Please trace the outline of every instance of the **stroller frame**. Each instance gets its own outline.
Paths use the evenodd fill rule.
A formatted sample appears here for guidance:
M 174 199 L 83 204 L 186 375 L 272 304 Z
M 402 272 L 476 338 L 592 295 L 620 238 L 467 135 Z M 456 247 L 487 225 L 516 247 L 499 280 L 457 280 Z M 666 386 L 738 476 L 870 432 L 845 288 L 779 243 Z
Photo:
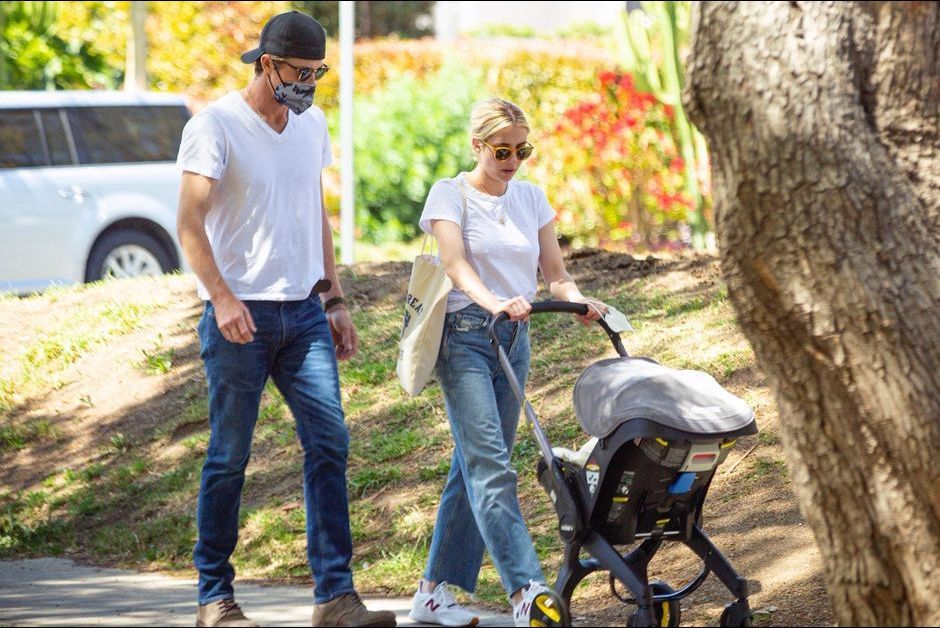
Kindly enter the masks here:
M 720 626 L 750 626 L 752 617 L 748 601 L 748 588 L 746 579 L 740 576 L 701 528 L 701 509 L 711 477 L 701 490 L 682 526 L 685 532 L 672 537 L 650 533 L 637 547 L 624 556 L 600 533 L 585 521 L 572 490 L 571 465 L 556 456 L 532 406 L 512 369 L 507 352 L 500 343 L 495 331 L 496 324 L 509 317 L 501 312 L 490 323 L 488 333 L 508 382 L 532 426 L 541 454 L 539 480 L 552 497 L 558 518 L 559 532 L 564 542 L 564 557 L 554 587 L 567 606 L 576 587 L 585 577 L 597 571 L 609 571 L 611 592 L 621 601 L 634 604 L 638 607 L 629 620 L 628 626 L 677 626 L 679 619 L 679 601 L 691 594 L 703 584 L 711 572 L 716 576 L 734 597 L 734 601 L 726 606 L 720 618 Z M 703 561 L 703 567 L 699 575 L 679 590 L 674 590 L 662 581 L 649 582 L 648 566 L 663 542 L 668 540 L 682 542 Z M 533 302 L 530 314 L 557 313 L 587 314 L 589 308 L 583 304 L 560 301 Z M 619 356 L 629 357 L 617 332 L 602 318 L 597 321 L 607 334 Z M 673 439 L 701 440 L 701 436 L 669 428 L 661 428 Z M 616 592 L 616 579 L 629 591 L 631 597 L 623 597 Z M 752 429 L 717 436 L 734 436 L 757 431 Z M 592 558 L 580 559 L 582 549 L 587 551 Z M 642 425 L 650 423 L 642 419 L 634 419 Z

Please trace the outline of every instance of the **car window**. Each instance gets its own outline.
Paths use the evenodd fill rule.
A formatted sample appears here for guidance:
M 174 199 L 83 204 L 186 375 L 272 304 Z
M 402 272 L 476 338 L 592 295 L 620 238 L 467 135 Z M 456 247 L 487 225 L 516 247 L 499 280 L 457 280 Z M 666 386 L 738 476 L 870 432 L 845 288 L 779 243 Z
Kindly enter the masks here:
M 187 108 L 180 106 L 117 106 L 105 107 L 70 108 L 67 112 L 79 162 L 83 164 L 137 162 L 170 161 L 176 160 L 183 128 L 189 117 Z
M 0 110 L 0 168 L 14 168 L 44 166 L 48 164 L 38 122 L 38 116 L 30 109 L 12 109 L 10 110 Z
M 52 165 L 70 165 L 74 162 L 69 149 L 68 141 L 62 119 L 62 112 L 58 109 L 43 109 L 40 114 L 43 131 L 49 151 L 49 156 Z

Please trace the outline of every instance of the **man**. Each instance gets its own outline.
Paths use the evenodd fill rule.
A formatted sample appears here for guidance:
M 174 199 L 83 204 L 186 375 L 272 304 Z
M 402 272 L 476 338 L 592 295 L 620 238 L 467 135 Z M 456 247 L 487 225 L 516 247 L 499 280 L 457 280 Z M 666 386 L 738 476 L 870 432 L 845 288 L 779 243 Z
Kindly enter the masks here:
M 274 380 L 294 415 L 304 455 L 304 488 L 308 557 L 315 583 L 313 625 L 348 626 L 395 626 L 394 613 L 368 611 L 354 590 L 350 568 L 351 544 L 345 476 L 349 438 L 341 405 L 337 363 L 357 353 L 358 338 L 344 303 L 335 264 L 331 231 L 324 211 L 321 170 L 331 163 L 330 140 L 323 112 L 312 104 L 316 83 L 329 70 L 324 63 L 326 34 L 319 22 L 296 11 L 274 16 L 262 29 L 259 47 L 242 55 L 242 62 L 255 64 L 255 75 L 246 88 L 224 96 L 193 117 L 184 130 L 178 161 L 182 172 L 178 224 L 180 242 L 206 305 L 198 327 L 209 392 L 210 439 L 200 485 L 194 563 L 199 572 L 198 626 L 254 626 L 234 601 L 234 570 L 229 560 L 237 541 L 240 497 L 261 395 L 268 377 Z

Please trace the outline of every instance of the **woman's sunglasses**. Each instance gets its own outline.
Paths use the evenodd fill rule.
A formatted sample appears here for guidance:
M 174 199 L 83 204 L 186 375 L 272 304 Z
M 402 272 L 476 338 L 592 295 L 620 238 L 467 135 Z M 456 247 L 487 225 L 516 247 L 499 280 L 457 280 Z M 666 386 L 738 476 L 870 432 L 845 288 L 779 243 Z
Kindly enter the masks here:
M 484 141 L 479 140 L 492 151 L 496 161 L 505 161 L 509 159 L 513 152 L 512 148 L 503 146 L 495 147 Z M 535 147 L 528 143 L 524 145 L 514 150 L 516 157 L 521 161 L 523 161 L 530 157 Z
M 329 67 L 325 64 L 315 68 L 296 66 L 283 59 L 272 59 L 276 68 L 278 63 L 283 63 L 298 73 L 298 81 L 305 82 L 312 76 L 317 80 L 319 80 L 329 71 Z

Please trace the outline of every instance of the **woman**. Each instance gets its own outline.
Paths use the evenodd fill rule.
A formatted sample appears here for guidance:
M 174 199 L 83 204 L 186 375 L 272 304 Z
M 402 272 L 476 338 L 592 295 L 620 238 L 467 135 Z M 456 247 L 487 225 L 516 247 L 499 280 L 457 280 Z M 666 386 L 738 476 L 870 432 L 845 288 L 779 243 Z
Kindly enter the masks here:
M 603 303 L 583 296 L 566 270 L 554 230 L 554 213 L 543 191 L 533 184 L 514 180 L 515 174 L 534 149 L 528 142 L 529 127 L 522 111 L 512 103 L 496 98 L 477 104 L 471 115 L 471 145 L 478 165 L 470 172 L 436 182 L 431 188 L 420 221 L 421 228 L 437 239 L 441 260 L 455 287 L 448 298 L 444 335 L 436 367 L 455 444 L 451 468 L 440 503 L 427 566 L 414 599 L 410 616 L 416 621 L 450 626 L 475 625 L 479 618 L 455 602 L 448 583 L 473 593 L 486 547 L 513 605 L 515 626 L 555 625 L 568 614 L 560 597 L 546 585 L 530 535 L 520 513 L 516 489 L 516 473 L 509 463 L 521 409 L 497 360 L 486 333 L 491 317 L 504 311 L 510 318 L 496 327 L 519 382 L 525 383 L 529 368 L 528 317 L 537 288 L 537 273 L 540 268 L 553 298 L 589 304 L 589 312 L 581 320 L 587 325 L 607 311 Z

